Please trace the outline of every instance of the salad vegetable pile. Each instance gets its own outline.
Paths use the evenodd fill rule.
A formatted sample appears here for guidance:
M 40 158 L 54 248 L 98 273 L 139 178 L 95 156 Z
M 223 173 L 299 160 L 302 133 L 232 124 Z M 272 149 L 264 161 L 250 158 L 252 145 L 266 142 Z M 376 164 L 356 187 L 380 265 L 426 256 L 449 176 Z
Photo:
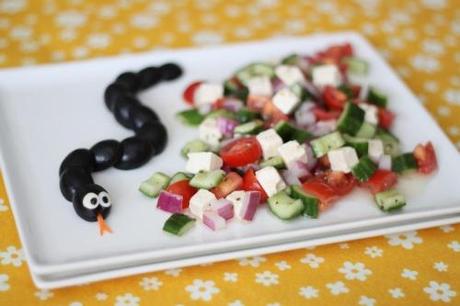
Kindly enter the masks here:
M 163 173 L 156 173 L 141 184 L 140 191 L 151 197 L 158 197 L 157 208 L 172 213 L 162 229 L 173 234 L 182 235 L 198 220 L 213 230 L 221 229 L 233 218 L 251 222 L 260 204 L 267 203 L 274 216 L 286 220 L 302 216 L 316 218 L 336 201 L 358 187 L 367 188 L 372 195 L 378 208 L 386 212 L 399 209 L 406 204 L 405 197 L 395 187 L 399 176 L 411 171 L 429 174 L 437 169 L 436 155 L 432 143 L 420 144 L 411 152 L 401 152 L 398 138 L 390 132 L 395 116 L 389 106 L 392 102 L 389 96 L 372 86 L 365 88 L 351 82 L 350 74 L 365 75 L 369 69 L 366 61 L 355 56 L 351 44 L 332 46 L 311 56 L 291 55 L 276 63 L 253 63 L 239 70 L 222 84 L 203 81 L 194 82 L 187 87 L 183 95 L 184 100 L 192 107 L 176 115 L 183 123 L 198 127 L 199 138 L 186 143 L 180 153 L 187 159 L 185 170 L 170 177 Z

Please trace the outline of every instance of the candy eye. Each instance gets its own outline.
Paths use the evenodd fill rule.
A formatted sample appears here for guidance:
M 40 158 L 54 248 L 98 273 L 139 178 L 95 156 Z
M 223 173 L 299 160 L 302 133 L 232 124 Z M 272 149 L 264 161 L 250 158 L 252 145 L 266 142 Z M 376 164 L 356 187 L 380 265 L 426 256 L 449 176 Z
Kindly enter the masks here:
M 99 204 L 104 207 L 110 207 L 111 205 L 111 200 L 107 192 L 103 191 L 101 192 L 100 192 L 98 196 L 99 200 Z
M 96 208 L 98 206 L 99 202 L 98 196 L 94 193 L 90 192 L 85 195 L 82 202 L 84 207 L 92 210 Z

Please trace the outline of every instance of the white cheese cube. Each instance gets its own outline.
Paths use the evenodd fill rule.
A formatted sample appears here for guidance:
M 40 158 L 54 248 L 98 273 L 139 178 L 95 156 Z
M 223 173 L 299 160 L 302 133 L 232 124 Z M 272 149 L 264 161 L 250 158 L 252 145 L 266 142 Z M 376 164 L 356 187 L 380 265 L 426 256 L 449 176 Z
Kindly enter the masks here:
M 281 156 L 286 166 L 289 168 L 296 162 L 301 161 L 299 162 L 307 163 L 307 156 L 306 151 L 304 146 L 299 144 L 295 139 L 284 144 L 278 148 L 279 155 Z
M 372 139 L 368 141 L 368 154 L 370 159 L 376 163 L 378 163 L 380 159 L 384 154 L 384 149 L 383 142 L 379 139 Z
M 341 84 L 342 79 L 339 71 L 336 65 L 330 64 L 326 65 L 323 65 L 313 68 L 312 75 L 314 85 L 321 87 L 324 86 L 330 85 L 336 87 Z
M 270 166 L 271 167 L 265 167 L 255 172 L 257 180 L 264 190 L 269 197 L 275 194 L 280 191 L 286 187 L 286 185 L 282 178 L 278 172 L 274 167 Z
M 288 88 L 283 88 L 276 93 L 273 98 L 273 102 L 275 106 L 285 114 L 289 114 L 293 111 L 300 101 L 300 98 L 293 92 Z
M 304 76 L 302 72 L 297 66 L 291 65 L 280 65 L 275 68 L 275 73 L 278 78 L 285 84 L 288 86 L 292 85 L 296 83 L 303 83 L 305 80 Z
M 267 159 L 271 157 L 279 155 L 278 154 L 278 149 L 283 143 L 282 139 L 277 133 L 274 129 L 268 129 L 258 134 L 256 137 L 262 149 L 264 159 Z
M 378 163 L 378 167 L 381 169 L 386 170 L 392 170 L 392 157 L 389 155 L 383 155 L 380 159 Z
M 210 152 L 193 152 L 188 154 L 188 159 L 186 165 L 186 171 L 195 174 L 201 171 L 212 171 L 220 169 L 222 167 L 223 163 L 222 159 L 214 153 Z
M 199 85 L 194 94 L 194 101 L 196 106 L 198 106 L 206 104 L 210 104 L 214 102 L 218 99 L 223 97 L 224 89 L 222 84 L 203 83 Z
M 271 96 L 273 92 L 272 84 L 270 78 L 266 76 L 262 76 L 258 77 L 255 77 L 248 80 L 246 84 L 248 88 L 251 95 L 260 96 Z
M 378 123 L 378 109 L 376 106 L 368 104 L 362 103 L 358 104 L 358 106 L 365 111 L 365 115 L 364 120 L 369 123 L 375 125 L 379 124 Z
M 203 189 L 199 189 L 190 199 L 189 204 L 189 208 L 192 214 L 199 218 L 200 219 L 202 219 L 203 215 L 206 210 L 210 209 L 211 206 L 211 202 L 215 201 L 216 199 L 215 195 L 211 192 L 207 190 Z
M 244 191 L 233 191 L 233 192 L 229 194 L 226 198 L 228 200 L 233 204 L 234 210 L 234 216 L 235 216 L 239 219 L 241 219 L 241 215 L 242 215 L 241 211 L 243 207 L 243 202 L 246 195 L 246 192 Z
M 352 168 L 359 162 L 357 154 L 354 148 L 348 147 L 343 147 L 338 149 L 334 150 L 328 152 L 328 158 L 331 165 L 331 169 L 334 171 L 340 171 L 346 173 L 350 173 Z
M 223 135 L 220 130 L 218 126 L 217 119 L 213 118 L 208 118 L 201 123 L 199 127 L 199 138 L 203 141 L 205 142 L 213 148 L 217 148 L 219 146 L 219 142 Z

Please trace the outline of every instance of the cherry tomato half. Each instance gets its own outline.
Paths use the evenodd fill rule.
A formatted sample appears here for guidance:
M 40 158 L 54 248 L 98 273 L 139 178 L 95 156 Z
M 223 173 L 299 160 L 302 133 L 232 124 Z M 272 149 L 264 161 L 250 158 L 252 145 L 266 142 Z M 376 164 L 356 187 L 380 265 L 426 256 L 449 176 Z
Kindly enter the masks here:
M 260 198 L 260 202 L 263 203 L 268 199 L 268 196 L 262 187 L 257 180 L 256 176 L 255 175 L 255 171 L 251 168 L 247 170 L 243 177 L 243 180 L 242 189 L 246 191 L 256 191 L 260 192 L 261 197 Z
M 356 185 L 357 185 L 357 181 L 356 180 L 352 175 L 343 173 L 343 172 L 334 171 L 330 171 L 326 173 L 325 179 L 328 185 L 332 187 L 339 196 L 343 196 L 351 192 Z
M 183 199 L 182 206 L 183 209 L 186 209 L 189 205 L 190 198 L 197 192 L 197 189 L 189 185 L 189 181 L 188 179 L 184 179 L 176 182 L 168 186 L 166 189 L 168 192 L 179 195 L 182 195 Z
M 232 167 L 239 167 L 256 162 L 261 158 L 262 154 L 262 150 L 256 138 L 254 137 L 244 137 L 233 141 L 223 147 L 220 151 L 220 156 L 223 160 L 225 165 Z
M 194 99 L 195 93 L 198 88 L 203 82 L 201 81 L 197 81 L 192 83 L 185 89 L 185 90 L 183 94 L 183 98 L 188 104 L 193 105 L 194 105 Z
M 226 197 L 229 194 L 235 190 L 236 190 L 240 188 L 243 182 L 243 180 L 240 175 L 239 175 L 235 172 L 229 172 L 219 184 L 211 190 L 215 195 L 218 199 Z
M 347 99 L 347 95 L 343 92 L 331 86 L 326 86 L 322 94 L 323 99 L 327 107 L 331 110 L 336 110 L 341 111 L 344 107 L 346 103 Z
M 435 151 L 433 146 L 431 142 L 429 142 L 424 145 L 419 143 L 414 150 L 414 156 L 416 160 L 419 172 L 425 174 L 433 173 L 432 172 L 437 169 L 437 159 Z
M 389 170 L 379 169 L 374 172 L 374 173 L 369 180 L 363 183 L 362 185 L 367 188 L 374 194 L 387 190 L 396 184 L 397 180 L 397 175 L 393 172 Z
M 394 121 L 395 115 L 394 113 L 384 108 L 379 108 L 378 111 L 378 118 L 379 124 L 382 128 L 387 129 L 389 129 Z
M 303 189 L 307 192 L 313 195 L 319 199 L 320 203 L 320 210 L 322 211 L 328 207 L 334 200 L 338 199 L 339 196 L 335 190 L 322 178 L 318 177 L 315 177 L 309 180 L 308 180 L 302 184 Z
M 340 117 L 340 112 L 338 111 L 327 111 L 319 107 L 314 107 L 312 110 L 313 114 L 314 114 L 317 121 L 326 121 L 336 119 Z

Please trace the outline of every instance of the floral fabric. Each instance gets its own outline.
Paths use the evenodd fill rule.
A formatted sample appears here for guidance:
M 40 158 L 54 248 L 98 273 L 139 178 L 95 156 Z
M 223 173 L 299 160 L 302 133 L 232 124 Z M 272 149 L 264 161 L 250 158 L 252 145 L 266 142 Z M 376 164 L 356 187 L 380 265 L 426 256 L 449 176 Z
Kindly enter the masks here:
M 121 0 L 116 1 L 54 0 L 0 0 L 0 67 L 8 67 L 77 60 L 153 49 L 215 44 L 288 35 L 302 35 L 325 31 L 352 30 L 361 32 L 377 47 L 435 118 L 454 143 L 460 148 L 460 3 L 456 0 L 422 0 L 418 1 L 374 0 L 337 1 L 265 0 L 254 1 L 180 0 L 175 1 Z M 455 225 L 299 250 L 180 269 L 176 269 L 56 290 L 39 290 L 32 285 L 4 186 L 0 183 L 0 305 L 109 305 L 124 306 L 147 305 L 293 305 L 353 305 L 364 306 L 387 305 L 460 305 L 460 225 Z

